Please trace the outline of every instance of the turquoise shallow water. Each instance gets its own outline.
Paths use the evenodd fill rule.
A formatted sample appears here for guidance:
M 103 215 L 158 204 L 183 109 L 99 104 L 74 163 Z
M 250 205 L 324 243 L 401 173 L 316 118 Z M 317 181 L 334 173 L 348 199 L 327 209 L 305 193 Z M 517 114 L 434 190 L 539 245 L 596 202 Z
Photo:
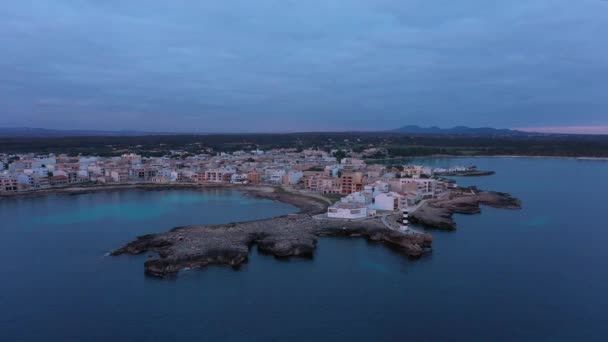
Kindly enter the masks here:
M 74 196 L 55 196 L 0 201 L 2 247 L 0 251 L 0 340 L 13 341 L 143 341 L 164 340 L 187 341 L 287 341 L 332 340 L 365 341 L 439 340 L 460 341 L 482 340 L 503 341 L 603 341 L 608 334 L 605 309 L 608 305 L 608 272 L 606 268 L 608 233 L 605 222 L 608 162 L 549 159 L 437 159 L 422 161 L 442 166 L 476 163 L 482 168 L 498 171 L 494 176 L 479 178 L 457 178 L 458 182 L 511 193 L 523 200 L 524 208 L 518 211 L 484 208 L 482 215 L 457 215 L 458 231 L 451 233 L 434 232 L 434 252 L 415 262 L 376 244 L 347 239 L 321 239 L 314 260 L 281 261 L 252 251 L 250 262 L 238 272 L 222 267 L 186 271 L 170 281 L 144 277 L 142 265 L 147 256 L 107 258 L 104 253 L 141 234 L 164 231 L 178 225 L 233 221 L 268 217 L 295 211 L 289 205 L 246 198 L 233 191 L 108 192 Z

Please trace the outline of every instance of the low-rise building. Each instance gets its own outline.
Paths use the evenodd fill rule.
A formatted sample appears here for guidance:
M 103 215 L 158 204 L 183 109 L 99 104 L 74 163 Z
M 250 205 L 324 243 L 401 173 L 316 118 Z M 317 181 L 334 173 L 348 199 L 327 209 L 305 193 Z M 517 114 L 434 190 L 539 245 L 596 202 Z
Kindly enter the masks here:
M 327 214 L 329 218 L 350 219 L 359 219 L 367 217 L 367 208 L 364 204 L 360 203 L 344 202 L 338 202 L 328 208 Z
M 112 171 L 111 170 L 110 175 L 112 182 L 117 183 L 127 183 L 129 179 L 129 172 L 125 170 L 118 170 L 116 171 Z
M 378 210 L 389 211 L 393 211 L 398 210 L 402 208 L 407 207 L 407 201 L 406 196 L 400 194 L 395 192 L 390 192 L 386 193 L 380 193 L 379 195 L 375 196 L 373 202 L 369 207 Z
M 4 193 L 17 192 L 19 189 L 19 184 L 17 178 L 11 175 L 0 175 L 0 192 Z
M 219 168 L 217 169 L 212 169 L 204 171 L 204 178 L 205 182 L 212 183 L 219 183 L 230 182 L 232 174 L 233 174 L 237 171 L 230 169 Z
M 51 186 L 64 186 L 68 184 L 69 182 L 69 180 L 67 176 L 62 174 L 58 175 L 55 175 L 51 177 L 50 178 L 50 182 Z

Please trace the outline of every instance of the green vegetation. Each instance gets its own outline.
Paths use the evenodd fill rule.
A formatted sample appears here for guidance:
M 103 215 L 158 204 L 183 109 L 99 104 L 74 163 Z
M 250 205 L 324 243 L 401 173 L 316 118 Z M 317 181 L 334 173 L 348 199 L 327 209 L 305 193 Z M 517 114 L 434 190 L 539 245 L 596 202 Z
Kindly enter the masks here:
M 335 155 L 339 160 L 345 157 L 344 151 L 352 150 L 361 151 L 368 147 L 386 148 L 390 157 L 402 157 L 425 156 L 440 154 L 453 156 L 524 155 L 531 156 L 608 157 L 608 136 L 595 135 L 547 135 L 491 136 L 435 135 L 409 135 L 387 132 L 352 133 L 344 132 L 340 133 L 249 134 L 181 135 L 170 136 L 86 137 L 0 138 L 0 153 L 66 153 L 73 156 L 80 155 L 116 156 L 129 152 L 139 153 L 145 156 L 163 156 L 177 150 L 193 154 L 206 153 L 207 149 L 215 152 L 233 152 L 239 150 L 250 150 L 257 147 L 266 150 L 274 148 L 294 148 L 300 150 L 307 148 L 316 148 L 327 151 L 339 148 Z
M 337 202 L 344 196 L 340 194 L 323 194 L 322 196 L 326 198 L 332 202 L 333 203 Z
M 347 156 L 347 153 L 341 149 L 333 153 L 333 155 L 337 160 L 339 162 Z

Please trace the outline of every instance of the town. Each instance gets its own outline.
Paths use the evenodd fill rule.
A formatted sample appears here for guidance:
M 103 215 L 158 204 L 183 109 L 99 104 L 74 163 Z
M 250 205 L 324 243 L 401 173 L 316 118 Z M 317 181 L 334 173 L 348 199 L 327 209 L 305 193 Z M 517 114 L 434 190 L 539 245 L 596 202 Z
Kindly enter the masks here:
M 394 165 L 368 164 L 365 160 L 366 156 L 377 154 L 379 150 L 372 148 L 359 152 L 337 150 L 325 151 L 313 149 L 300 150 L 288 149 L 259 150 L 213 153 L 212 149 L 196 156 L 183 151 L 172 151 L 170 155 L 163 157 L 145 157 L 131 152 L 115 157 L 52 155 L 22 154 L 18 155 L 0 154 L 0 195 L 6 195 L 35 192 L 39 190 L 68 188 L 76 186 L 146 184 L 234 185 L 251 185 L 280 186 L 291 191 L 319 195 L 334 204 L 328 207 L 326 218 L 353 220 L 376 216 L 380 212 L 406 211 L 426 199 L 439 198 L 456 185 L 451 181 L 440 178 L 442 174 L 474 170 L 474 166 L 454 167 L 448 169 L 414 165 Z

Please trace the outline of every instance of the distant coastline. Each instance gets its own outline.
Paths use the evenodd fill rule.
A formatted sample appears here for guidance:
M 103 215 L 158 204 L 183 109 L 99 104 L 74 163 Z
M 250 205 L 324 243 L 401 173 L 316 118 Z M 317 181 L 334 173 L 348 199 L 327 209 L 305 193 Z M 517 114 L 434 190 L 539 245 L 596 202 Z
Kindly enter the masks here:
M 420 156 L 407 156 L 395 157 L 372 159 L 365 159 L 366 162 L 378 162 L 396 160 L 419 159 L 432 159 L 436 158 L 441 159 L 455 159 L 478 158 L 522 158 L 545 159 L 567 159 L 580 160 L 603 161 L 608 161 L 608 157 L 582 157 L 560 156 L 545 156 L 511 155 L 455 155 L 433 154 L 434 155 Z

